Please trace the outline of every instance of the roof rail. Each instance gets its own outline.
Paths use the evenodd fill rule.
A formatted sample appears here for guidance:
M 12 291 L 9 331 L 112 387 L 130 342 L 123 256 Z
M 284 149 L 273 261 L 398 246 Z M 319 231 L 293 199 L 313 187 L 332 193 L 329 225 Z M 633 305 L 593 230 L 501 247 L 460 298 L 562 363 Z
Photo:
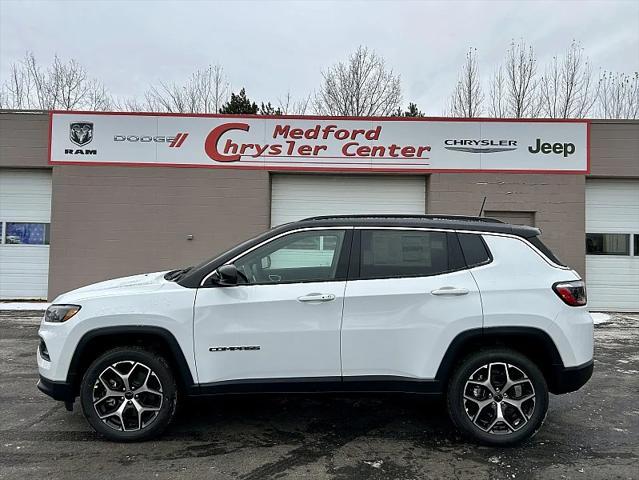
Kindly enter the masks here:
M 505 223 L 500 220 L 488 217 L 469 216 L 459 215 L 452 215 L 430 214 L 419 215 L 409 214 L 405 215 L 399 214 L 356 214 L 354 215 L 332 215 L 318 216 L 305 218 L 299 221 L 331 220 L 332 219 L 387 219 L 413 219 L 436 220 L 470 221 L 489 223 Z

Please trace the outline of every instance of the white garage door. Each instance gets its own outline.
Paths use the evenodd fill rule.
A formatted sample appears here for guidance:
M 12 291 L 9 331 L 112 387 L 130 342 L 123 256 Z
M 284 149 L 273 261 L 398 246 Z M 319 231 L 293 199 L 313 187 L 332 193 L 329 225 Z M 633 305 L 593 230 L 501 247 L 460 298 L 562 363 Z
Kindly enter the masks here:
M 346 214 L 425 214 L 425 176 L 327 175 L 297 175 L 279 174 L 272 176 L 271 225 L 274 226 L 312 216 Z
M 49 234 L 51 203 L 51 172 L 47 170 L 22 170 L 0 169 L 0 242 L 0 299 L 46 299 L 47 294 L 49 259 Z
M 586 270 L 589 304 L 591 310 L 617 311 L 639 311 L 639 180 L 605 180 L 593 179 L 586 182 Z

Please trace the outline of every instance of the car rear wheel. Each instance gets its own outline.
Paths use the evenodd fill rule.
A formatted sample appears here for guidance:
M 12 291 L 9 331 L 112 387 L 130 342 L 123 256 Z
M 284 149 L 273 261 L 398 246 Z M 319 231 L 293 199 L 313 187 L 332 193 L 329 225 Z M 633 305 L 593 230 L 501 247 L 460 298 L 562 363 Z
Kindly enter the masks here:
M 175 412 L 177 400 L 177 388 L 174 376 L 169 365 L 163 357 L 152 351 L 136 346 L 116 348 L 101 355 L 89 366 L 82 380 L 80 395 L 83 412 L 90 425 L 98 432 L 113 441 L 140 441 L 149 439 L 160 434 L 171 421 Z
M 493 349 L 480 351 L 469 356 L 461 363 L 450 379 L 447 398 L 449 414 L 454 424 L 463 432 L 481 443 L 498 446 L 514 445 L 530 438 L 539 430 L 546 416 L 548 405 L 548 390 L 543 374 L 531 360 L 515 351 L 504 349 Z

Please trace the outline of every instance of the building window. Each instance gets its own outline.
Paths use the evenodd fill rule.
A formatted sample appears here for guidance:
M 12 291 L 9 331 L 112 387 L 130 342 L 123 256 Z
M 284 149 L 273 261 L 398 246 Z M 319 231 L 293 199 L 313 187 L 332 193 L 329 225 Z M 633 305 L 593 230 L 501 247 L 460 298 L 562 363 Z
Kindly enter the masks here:
M 609 255 L 630 256 L 630 234 L 606 233 L 586 233 L 586 255 Z
M 49 232 L 50 228 L 50 223 L 37 223 L 15 222 L 6 222 L 4 229 L 4 244 L 11 244 L 36 245 L 49 245 L 50 236 Z
M 639 233 L 636 233 L 633 235 L 634 239 L 634 254 L 635 256 L 639 256 Z

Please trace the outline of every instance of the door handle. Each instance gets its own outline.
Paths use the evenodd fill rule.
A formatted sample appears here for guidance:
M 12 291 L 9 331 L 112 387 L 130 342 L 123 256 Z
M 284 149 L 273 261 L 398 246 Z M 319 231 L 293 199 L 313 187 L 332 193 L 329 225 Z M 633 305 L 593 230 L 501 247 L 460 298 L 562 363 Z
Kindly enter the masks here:
M 335 299 L 335 295 L 333 294 L 311 293 L 306 295 L 298 297 L 298 301 L 303 302 L 326 302 L 331 301 Z
M 443 287 L 431 291 L 432 295 L 442 296 L 446 295 L 451 296 L 459 296 L 468 294 L 470 290 L 463 288 L 457 288 L 449 286 L 445 286 L 447 287 Z

